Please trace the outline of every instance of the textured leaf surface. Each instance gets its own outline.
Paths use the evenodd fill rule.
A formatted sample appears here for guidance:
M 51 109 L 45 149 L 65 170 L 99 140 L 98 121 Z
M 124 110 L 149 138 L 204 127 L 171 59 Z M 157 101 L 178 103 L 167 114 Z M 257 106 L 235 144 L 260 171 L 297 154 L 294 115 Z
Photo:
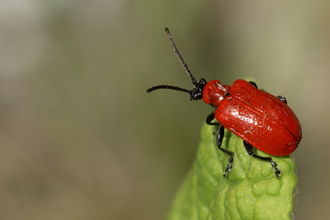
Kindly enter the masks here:
M 252 157 L 247 154 L 240 138 L 226 131 L 223 143 L 223 147 L 235 152 L 233 170 L 225 179 L 222 175 L 224 168 L 227 166 L 229 157 L 225 154 L 219 151 L 215 143 L 214 128 L 205 124 L 202 128 L 201 137 L 196 159 L 190 171 L 177 194 L 171 211 L 168 220 L 236 220 L 241 219 L 252 220 L 287 220 L 291 219 L 291 213 L 293 208 L 294 192 L 297 182 L 297 177 L 295 173 L 295 165 L 293 161 L 289 156 L 279 157 L 272 157 L 283 174 L 280 179 L 276 179 L 271 165 L 267 162 Z M 256 153 L 263 157 L 268 155 L 256 149 Z

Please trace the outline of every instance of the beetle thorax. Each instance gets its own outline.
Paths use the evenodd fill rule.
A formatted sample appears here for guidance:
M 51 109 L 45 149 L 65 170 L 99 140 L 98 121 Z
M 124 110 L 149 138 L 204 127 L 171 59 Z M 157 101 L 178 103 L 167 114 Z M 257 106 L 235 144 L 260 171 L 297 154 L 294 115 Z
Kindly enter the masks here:
M 219 80 L 212 80 L 205 85 L 203 92 L 203 100 L 206 104 L 210 104 L 216 107 L 216 105 L 217 107 L 220 103 L 228 93 L 229 87 L 230 86 L 224 85 L 223 86 Z

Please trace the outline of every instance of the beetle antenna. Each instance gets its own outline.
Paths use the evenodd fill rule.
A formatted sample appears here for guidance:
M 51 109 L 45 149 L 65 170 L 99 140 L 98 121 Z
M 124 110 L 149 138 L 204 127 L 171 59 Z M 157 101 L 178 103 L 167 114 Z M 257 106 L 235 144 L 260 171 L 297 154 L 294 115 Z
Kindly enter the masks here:
M 197 82 L 191 72 L 188 66 L 184 60 L 177 46 L 171 33 L 170 32 L 170 31 L 166 26 L 165 30 L 169 38 L 174 50 L 176 55 L 178 58 L 180 62 L 184 68 L 186 72 L 192 81 L 193 84 L 196 85 L 197 85 Z
M 190 94 L 192 93 L 192 90 L 188 90 L 180 87 L 168 85 L 156 85 L 158 86 L 154 86 L 146 90 L 146 93 L 149 93 L 155 90 L 160 89 L 167 89 L 180 91 Z

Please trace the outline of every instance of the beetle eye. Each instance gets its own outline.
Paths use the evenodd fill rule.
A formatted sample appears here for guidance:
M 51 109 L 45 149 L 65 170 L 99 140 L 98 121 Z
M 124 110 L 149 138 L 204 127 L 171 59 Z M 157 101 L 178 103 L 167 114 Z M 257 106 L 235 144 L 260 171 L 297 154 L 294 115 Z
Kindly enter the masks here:
M 190 100 L 201 100 L 203 96 L 203 90 L 206 84 L 206 80 L 203 78 L 199 80 L 195 86 L 191 91 Z

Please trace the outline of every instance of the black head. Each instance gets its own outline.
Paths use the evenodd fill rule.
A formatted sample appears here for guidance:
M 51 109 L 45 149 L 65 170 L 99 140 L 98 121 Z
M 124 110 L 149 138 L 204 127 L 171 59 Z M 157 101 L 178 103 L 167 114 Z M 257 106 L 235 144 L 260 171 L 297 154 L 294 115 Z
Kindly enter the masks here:
M 201 100 L 202 98 L 202 94 L 204 87 L 207 83 L 205 79 L 203 78 L 201 79 L 197 82 L 191 72 L 184 60 L 178 49 L 178 48 L 175 43 L 174 39 L 170 32 L 169 28 L 165 28 L 165 30 L 169 38 L 175 52 L 180 62 L 184 68 L 191 80 L 194 87 L 193 89 L 189 90 L 180 87 L 169 85 L 160 85 L 154 86 L 146 90 L 147 93 L 151 92 L 158 89 L 168 89 L 175 90 L 187 93 L 190 95 L 190 100 Z

